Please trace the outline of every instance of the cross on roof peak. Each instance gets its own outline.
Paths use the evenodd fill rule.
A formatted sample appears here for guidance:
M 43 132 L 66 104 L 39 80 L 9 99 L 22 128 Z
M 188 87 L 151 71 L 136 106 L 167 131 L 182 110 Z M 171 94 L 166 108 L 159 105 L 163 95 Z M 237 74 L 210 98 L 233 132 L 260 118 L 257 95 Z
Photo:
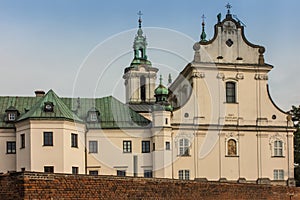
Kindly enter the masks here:
M 230 9 L 232 8 L 231 4 L 227 3 L 227 5 L 225 6 L 227 9 L 227 14 L 230 14 Z
M 201 18 L 202 18 L 202 22 L 204 23 L 206 18 L 204 14 L 203 14 Z
M 141 25 L 142 21 L 141 17 L 143 14 L 140 10 L 137 14 L 139 17 L 139 21 L 138 19 L 139 24 L 139 28 L 141 28 Z

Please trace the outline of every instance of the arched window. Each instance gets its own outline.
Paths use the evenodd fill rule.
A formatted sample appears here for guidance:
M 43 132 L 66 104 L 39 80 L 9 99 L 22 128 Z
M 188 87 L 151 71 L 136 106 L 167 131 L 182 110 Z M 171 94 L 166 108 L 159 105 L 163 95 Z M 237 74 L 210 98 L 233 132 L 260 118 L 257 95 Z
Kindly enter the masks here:
M 274 156 L 278 156 L 279 157 L 283 156 L 283 142 L 281 140 L 278 140 L 274 141 Z
M 145 101 L 146 99 L 146 84 L 145 86 L 146 81 L 145 76 L 141 76 L 140 79 L 140 94 L 141 96 L 140 97 L 142 101 Z
M 189 140 L 185 138 L 181 139 L 179 141 L 179 155 L 182 156 L 189 156 L 189 152 L 190 144 Z
M 232 139 L 229 139 L 227 142 L 227 156 L 237 156 L 237 144 L 236 140 Z
M 234 82 L 226 82 L 226 103 L 236 103 L 236 83 Z

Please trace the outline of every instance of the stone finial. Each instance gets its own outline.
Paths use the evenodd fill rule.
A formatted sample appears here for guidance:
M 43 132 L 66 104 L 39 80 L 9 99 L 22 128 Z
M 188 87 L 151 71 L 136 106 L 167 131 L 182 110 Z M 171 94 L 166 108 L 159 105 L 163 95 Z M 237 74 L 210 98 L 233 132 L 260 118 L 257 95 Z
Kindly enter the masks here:
M 259 54 L 258 64 L 261 65 L 265 64 L 264 57 L 264 55 L 263 55 L 265 51 L 265 48 L 264 47 L 260 47 L 258 50 Z

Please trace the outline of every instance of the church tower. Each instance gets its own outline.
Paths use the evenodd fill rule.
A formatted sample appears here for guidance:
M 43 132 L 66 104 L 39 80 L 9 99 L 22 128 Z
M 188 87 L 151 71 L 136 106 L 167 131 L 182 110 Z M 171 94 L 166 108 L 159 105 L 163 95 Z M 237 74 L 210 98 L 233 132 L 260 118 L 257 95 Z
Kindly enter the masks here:
M 146 50 L 147 44 L 146 38 L 143 34 L 142 25 L 141 12 L 139 12 L 139 21 L 138 19 L 139 27 L 133 43 L 134 57 L 129 67 L 125 68 L 123 78 L 125 79 L 125 83 L 126 103 L 131 104 L 152 104 L 155 102 L 154 93 L 156 76 L 158 69 L 153 67 L 151 63 L 147 58 Z

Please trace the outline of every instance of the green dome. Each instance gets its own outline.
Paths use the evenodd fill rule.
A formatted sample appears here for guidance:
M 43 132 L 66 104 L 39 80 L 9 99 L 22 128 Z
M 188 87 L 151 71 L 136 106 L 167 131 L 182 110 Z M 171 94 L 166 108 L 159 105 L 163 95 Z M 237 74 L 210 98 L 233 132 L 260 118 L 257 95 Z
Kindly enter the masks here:
M 160 95 L 168 95 L 169 91 L 168 90 L 164 85 L 163 87 L 162 80 L 162 75 L 160 75 L 160 83 L 158 87 L 156 88 L 154 92 L 155 92 L 155 96 Z
M 173 108 L 170 103 L 169 105 L 165 106 L 165 110 L 168 111 L 173 111 Z
M 155 90 L 155 95 L 168 95 L 168 89 L 162 85 L 159 85 Z

